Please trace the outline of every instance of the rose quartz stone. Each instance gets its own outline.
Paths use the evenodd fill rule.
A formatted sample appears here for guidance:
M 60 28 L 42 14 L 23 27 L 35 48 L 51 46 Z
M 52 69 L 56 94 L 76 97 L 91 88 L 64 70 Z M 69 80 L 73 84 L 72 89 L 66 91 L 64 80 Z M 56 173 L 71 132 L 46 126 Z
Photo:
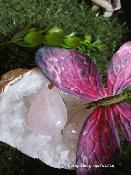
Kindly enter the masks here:
M 62 129 L 63 129 L 67 121 L 67 111 L 62 99 L 58 92 L 58 91 L 56 88 L 50 89 L 46 86 L 45 86 L 32 103 L 29 109 L 28 116 L 28 120 L 30 128 L 35 132 L 41 134 L 53 136 L 54 135 L 60 134 Z

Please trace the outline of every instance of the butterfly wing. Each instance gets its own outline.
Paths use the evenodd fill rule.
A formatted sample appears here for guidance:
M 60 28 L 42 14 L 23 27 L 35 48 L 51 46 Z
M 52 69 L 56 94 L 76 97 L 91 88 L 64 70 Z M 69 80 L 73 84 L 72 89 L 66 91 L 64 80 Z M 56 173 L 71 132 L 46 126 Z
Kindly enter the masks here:
M 112 95 L 117 94 L 124 89 L 129 86 L 131 86 L 131 42 L 126 42 L 128 43 L 123 44 L 118 51 L 114 54 L 108 69 L 107 76 L 107 86 L 109 95 Z
M 62 90 L 66 92 L 71 93 L 79 97 L 90 100 L 91 101 L 101 98 L 106 95 L 105 89 L 104 88 L 100 80 L 100 78 L 97 71 L 95 63 L 87 56 L 75 50 L 71 50 L 60 48 L 46 47 L 42 47 L 36 54 L 36 63 L 46 78 L 50 80 L 53 84 Z
M 131 104 L 122 103 L 124 104 L 119 104 L 114 106 L 114 110 L 115 114 L 116 115 L 115 120 L 119 129 L 126 139 L 130 142 L 131 142 Z
M 76 163 L 78 167 L 77 170 L 77 174 L 80 175 L 91 175 L 97 173 L 100 169 L 95 167 L 95 165 L 103 165 L 109 163 L 115 155 L 119 149 L 120 145 L 119 144 L 119 140 L 115 126 L 112 112 L 110 108 L 96 108 L 96 109 L 89 117 L 86 121 L 81 131 L 81 132 L 78 143 L 76 159 L 77 159 Z M 83 165 L 85 166 L 86 164 L 86 167 L 82 167 Z

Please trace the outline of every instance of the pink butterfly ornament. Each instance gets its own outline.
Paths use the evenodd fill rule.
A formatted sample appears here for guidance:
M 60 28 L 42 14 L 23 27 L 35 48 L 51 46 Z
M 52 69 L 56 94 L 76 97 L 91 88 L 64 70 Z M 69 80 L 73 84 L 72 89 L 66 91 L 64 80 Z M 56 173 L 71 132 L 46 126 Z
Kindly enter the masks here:
M 107 75 L 107 87 L 106 91 L 100 79 L 95 64 L 89 57 L 74 50 L 70 50 L 50 47 L 40 49 L 36 54 L 36 62 L 38 66 L 41 70 L 45 77 L 47 77 L 53 84 L 59 88 L 64 91 L 75 95 L 88 101 L 97 101 L 104 98 L 113 96 L 121 93 L 123 89 L 128 88 L 131 84 L 131 71 L 130 67 L 131 59 L 131 42 L 128 42 L 123 45 L 120 48 L 114 55 L 108 68 Z M 119 129 L 128 141 L 131 141 L 131 105 L 122 103 L 110 105 L 106 107 L 98 107 L 91 113 L 89 117 L 85 122 L 82 128 L 79 139 L 78 144 L 76 156 L 77 172 L 78 175 L 88 175 L 97 174 L 99 170 L 95 168 L 95 165 L 106 164 L 111 162 L 116 156 L 120 149 L 120 143 L 117 128 Z M 82 165 L 87 165 L 84 167 L 80 166 Z M 88 167 L 91 166 L 91 168 Z

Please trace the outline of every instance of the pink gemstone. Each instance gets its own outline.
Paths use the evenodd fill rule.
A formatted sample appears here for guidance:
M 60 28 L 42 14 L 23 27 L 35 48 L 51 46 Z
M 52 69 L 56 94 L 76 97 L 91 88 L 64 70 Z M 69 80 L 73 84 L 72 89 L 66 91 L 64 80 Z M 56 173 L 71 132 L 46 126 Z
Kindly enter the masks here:
M 51 89 L 51 90 L 46 87 L 45 86 L 41 92 L 40 92 L 32 103 L 32 104 L 29 109 L 28 116 L 28 120 L 30 128 L 35 132 L 41 134 L 53 136 L 54 135 L 60 134 L 66 123 L 67 119 L 67 111 L 62 99 L 58 92 L 59 91 L 55 88 Z

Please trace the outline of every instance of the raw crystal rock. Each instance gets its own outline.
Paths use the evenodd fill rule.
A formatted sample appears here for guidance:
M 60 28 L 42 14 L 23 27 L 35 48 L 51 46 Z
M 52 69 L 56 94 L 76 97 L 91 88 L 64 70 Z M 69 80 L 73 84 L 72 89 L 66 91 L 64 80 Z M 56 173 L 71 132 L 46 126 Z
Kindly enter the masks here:
M 31 70 L 26 73 L 22 76 L 16 78 L 6 85 L 3 92 L 0 95 L 0 140 L 16 148 L 27 155 L 39 159 L 45 163 L 53 167 L 60 168 L 72 169 L 75 164 L 75 155 L 79 133 L 82 126 L 85 120 L 91 112 L 93 110 L 89 110 L 78 107 L 78 106 L 87 102 L 64 92 L 56 90 L 57 89 L 46 90 L 48 82 L 38 70 Z M 44 117 L 42 120 L 43 122 L 41 125 L 41 118 L 39 118 L 39 126 L 44 125 L 45 123 L 45 127 L 50 126 L 54 128 L 49 133 L 47 128 L 42 130 L 42 134 L 37 133 L 39 131 L 35 132 L 38 128 L 38 124 L 36 128 L 35 128 L 33 123 L 31 123 L 30 113 L 35 116 L 32 117 L 36 117 L 33 113 L 33 110 L 36 111 L 39 107 L 42 112 L 46 113 L 46 110 L 50 110 L 50 114 L 46 121 Z M 66 126 L 65 124 L 66 120 L 65 109 L 61 100 L 60 97 L 61 96 L 67 108 L 68 116 Z M 61 133 L 56 135 L 56 130 L 55 125 L 60 119 L 61 123 L 57 133 Z M 39 99 L 39 97 L 41 101 L 40 106 L 35 106 L 35 101 Z M 55 106 L 59 105 L 64 107 L 55 112 L 56 107 Z M 49 102 L 49 107 L 45 104 L 47 102 Z M 51 117 L 56 117 L 57 121 L 56 121 Z M 28 112 L 30 120 L 28 122 Z M 61 115 L 57 117 L 56 113 L 59 114 Z M 72 108 L 72 106 L 76 106 L 76 108 Z M 60 116 L 64 113 L 63 117 Z M 62 132 L 59 131 L 63 128 Z M 49 100 L 47 98 L 49 94 Z M 43 109 L 41 108 L 43 103 Z M 46 94 L 43 93 L 46 91 Z M 32 126 L 32 129 L 29 127 Z M 31 108 L 33 108 L 30 112 Z

